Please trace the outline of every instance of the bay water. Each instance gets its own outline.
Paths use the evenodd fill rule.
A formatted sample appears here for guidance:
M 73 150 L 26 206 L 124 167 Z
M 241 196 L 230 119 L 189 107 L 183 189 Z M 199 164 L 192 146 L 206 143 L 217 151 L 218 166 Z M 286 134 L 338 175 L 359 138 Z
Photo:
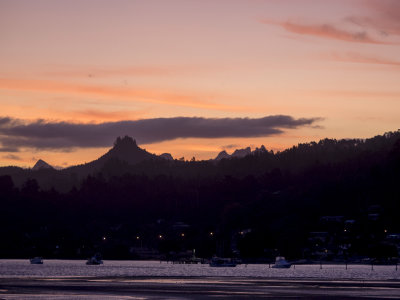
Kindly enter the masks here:
M 400 280 L 400 267 L 398 271 L 395 265 L 348 265 L 347 267 L 343 264 L 327 264 L 297 265 L 293 266 L 289 269 L 276 269 L 272 268 L 267 264 L 242 264 L 235 267 L 211 267 L 207 264 L 175 264 L 157 261 L 127 261 L 105 260 L 103 265 L 86 265 L 86 261 L 82 260 L 44 260 L 44 265 L 33 265 L 26 259 L 4 259 L 0 261 L 0 277 L 18 277 L 22 278 L 37 277 L 112 277 L 232 277 L 280 278 L 342 280 L 352 279 L 365 280 Z

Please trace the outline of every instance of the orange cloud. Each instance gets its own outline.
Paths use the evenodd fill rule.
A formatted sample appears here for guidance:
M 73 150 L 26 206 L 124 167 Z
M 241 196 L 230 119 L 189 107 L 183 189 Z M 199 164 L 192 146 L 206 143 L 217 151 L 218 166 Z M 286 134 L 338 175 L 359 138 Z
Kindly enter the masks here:
M 100 86 L 90 85 L 75 84 L 52 81 L 44 80 L 14 79 L 0 78 L 0 89 L 8 89 L 22 91 L 35 91 L 61 93 L 66 94 L 87 95 L 111 98 L 116 98 L 134 101 L 190 107 L 214 110 L 233 111 L 251 110 L 249 107 L 227 105 L 215 103 L 199 99 L 201 98 L 211 98 L 211 96 L 199 95 L 193 95 L 179 94 L 174 92 L 155 89 L 146 89 L 123 87 Z
M 358 63 L 375 64 L 387 65 L 396 66 L 400 66 L 400 61 L 393 60 L 385 58 L 374 56 L 362 55 L 364 54 L 353 52 L 350 52 L 346 53 L 332 53 L 328 55 L 329 58 L 337 61 L 350 62 Z
M 287 21 L 288 22 L 276 22 L 265 20 L 261 21 L 266 24 L 272 24 L 277 25 L 289 32 L 295 33 L 297 34 L 314 36 L 323 38 L 339 40 L 348 42 L 352 42 L 374 44 L 389 44 L 389 43 L 376 40 L 370 37 L 365 31 L 359 32 L 350 32 L 345 30 L 339 29 L 332 25 L 328 24 L 312 24 L 314 25 L 296 23 Z
M 83 78 L 87 77 L 91 78 L 102 77 L 109 77 L 120 76 L 124 77 L 139 76 L 165 76 L 184 75 L 201 72 L 206 70 L 209 71 L 213 67 L 195 66 L 134 66 L 130 67 L 122 67 L 118 68 L 112 67 L 101 68 L 97 67 L 85 67 L 73 70 L 69 69 L 58 71 L 54 71 L 44 72 L 44 75 L 52 76 L 69 77 Z M 59 69 L 60 69 L 60 66 L 55 66 Z
M 82 110 L 72 111 L 69 114 L 75 118 L 79 118 L 81 120 L 86 119 L 99 122 L 106 121 L 115 121 L 123 119 L 135 120 L 144 115 L 144 112 L 140 111 L 107 111 L 91 109 L 86 110 Z
M 396 99 L 400 98 L 400 91 L 361 91 L 341 90 L 316 90 L 312 92 L 310 92 L 310 94 L 320 96 L 326 97 L 327 96 L 340 97 L 363 98 L 376 98 L 378 102 L 378 100 L 383 97 L 386 98 L 392 98 Z
M 108 68 L 92 68 L 88 68 L 83 70 L 72 70 L 56 71 L 44 72 L 45 75 L 53 76 L 72 77 L 94 77 L 123 76 L 166 76 L 174 74 L 173 70 L 169 68 L 153 67 L 136 67 L 116 69 Z

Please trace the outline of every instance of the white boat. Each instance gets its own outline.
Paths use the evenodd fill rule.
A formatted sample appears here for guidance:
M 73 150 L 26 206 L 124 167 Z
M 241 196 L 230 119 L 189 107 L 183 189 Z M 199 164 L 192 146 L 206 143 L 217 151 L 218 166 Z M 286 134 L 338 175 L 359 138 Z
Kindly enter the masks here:
M 292 264 L 287 261 L 286 261 L 285 257 L 281 256 L 277 256 L 279 257 L 276 257 L 275 264 L 271 267 L 274 268 L 290 268 Z
M 213 257 L 211 260 L 209 265 L 212 267 L 236 267 L 237 265 L 236 261 L 233 259 L 229 258 L 225 258 Z
M 96 254 L 87 260 L 86 265 L 98 265 L 103 264 L 103 262 L 101 258 L 101 255 L 98 253 L 96 253 Z
M 35 257 L 31 259 L 30 258 L 30 263 L 33 264 L 43 264 L 43 258 L 41 257 Z

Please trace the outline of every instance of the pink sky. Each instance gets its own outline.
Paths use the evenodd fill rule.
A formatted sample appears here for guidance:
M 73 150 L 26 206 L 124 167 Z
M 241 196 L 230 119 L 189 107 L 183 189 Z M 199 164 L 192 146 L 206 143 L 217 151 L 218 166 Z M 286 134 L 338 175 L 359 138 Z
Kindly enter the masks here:
M 285 129 L 279 134 L 254 137 L 180 138 L 141 145 L 149 151 L 158 154 L 168 151 L 175 157 L 206 159 L 216 156 L 219 150 L 264 145 L 268 149 L 281 150 L 301 142 L 307 142 L 327 137 L 334 138 L 370 137 L 400 128 L 400 0 L 345 0 L 339 1 L 317 0 L 158 0 L 134 1 L 0 0 L 0 118 L 7 117 L 26 124 L 37 121 L 86 124 L 160 118 L 190 117 L 215 118 L 259 118 L 276 115 L 287 115 L 296 118 L 320 118 L 314 125 Z M 97 147 L 49 148 L 34 147 L 22 143 L 18 149 L 11 149 L 7 143 L 13 135 L 0 127 L 0 165 L 32 166 L 39 157 L 54 165 L 64 166 L 91 161 L 106 151 L 114 142 Z

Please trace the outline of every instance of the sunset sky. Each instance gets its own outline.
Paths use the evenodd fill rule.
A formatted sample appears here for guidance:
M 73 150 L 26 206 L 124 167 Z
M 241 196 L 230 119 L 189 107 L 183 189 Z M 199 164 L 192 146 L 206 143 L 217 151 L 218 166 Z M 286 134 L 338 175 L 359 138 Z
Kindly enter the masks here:
M 135 138 L 140 146 L 153 153 L 170 152 L 175 158 L 213 159 L 222 149 L 232 152 L 236 148 L 265 146 L 268 150 L 282 150 L 298 143 L 316 141 L 322 138 L 364 138 L 400 129 L 400 1 L 394 0 L 121 0 L 0 0 L 0 166 L 11 165 L 30 167 L 40 158 L 55 166 L 63 167 L 94 160 L 110 148 L 117 136 L 129 135 Z

